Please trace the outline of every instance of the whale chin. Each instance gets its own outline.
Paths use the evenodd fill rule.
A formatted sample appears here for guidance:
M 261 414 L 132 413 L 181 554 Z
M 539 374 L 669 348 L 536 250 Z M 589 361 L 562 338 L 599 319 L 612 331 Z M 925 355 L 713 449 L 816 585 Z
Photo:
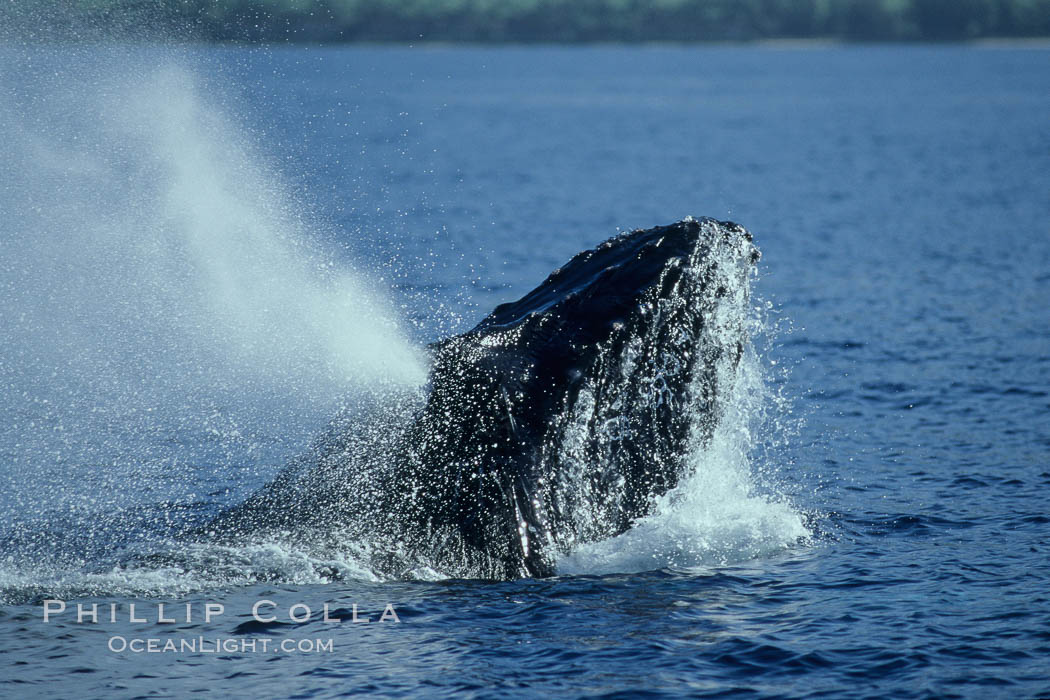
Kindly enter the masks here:
M 501 305 L 471 330 L 431 345 L 432 366 L 425 390 L 376 403 L 336 422 L 311 450 L 243 504 L 221 514 L 208 528 L 209 537 L 262 537 L 277 530 L 303 537 L 367 540 L 372 567 L 383 576 L 403 577 L 423 569 L 454 577 L 501 579 L 553 575 L 555 559 L 580 544 L 619 535 L 653 510 L 657 499 L 675 487 L 687 472 L 686 454 L 709 440 L 720 418 L 745 344 L 750 272 L 759 256 L 749 233 L 735 223 L 691 218 L 675 224 L 622 234 L 579 254 L 518 301 Z

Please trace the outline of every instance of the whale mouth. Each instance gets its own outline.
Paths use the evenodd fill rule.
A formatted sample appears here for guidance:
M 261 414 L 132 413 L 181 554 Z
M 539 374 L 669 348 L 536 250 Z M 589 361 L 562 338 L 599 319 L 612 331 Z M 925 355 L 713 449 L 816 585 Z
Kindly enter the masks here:
M 652 512 L 658 500 L 687 476 L 689 446 L 709 440 L 719 422 L 745 345 L 750 275 L 759 256 L 748 231 L 730 222 L 691 218 L 672 225 L 624 233 L 579 254 L 518 301 L 502 304 L 470 331 L 431 345 L 432 367 L 425 392 L 364 413 L 355 423 L 337 425 L 305 456 L 247 502 L 224 513 L 210 526 L 210 533 L 258 533 L 259 522 L 291 531 L 367 540 L 374 544 L 373 568 L 385 576 L 402 577 L 423 569 L 457 577 L 500 579 L 553 575 L 556 561 L 581 545 L 621 534 Z

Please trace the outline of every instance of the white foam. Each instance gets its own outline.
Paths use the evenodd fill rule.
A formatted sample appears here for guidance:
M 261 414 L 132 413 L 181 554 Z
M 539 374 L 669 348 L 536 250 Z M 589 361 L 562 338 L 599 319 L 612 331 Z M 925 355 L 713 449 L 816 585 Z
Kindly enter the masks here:
M 156 597 L 177 596 L 229 587 L 271 582 L 301 585 L 324 584 L 337 580 L 377 580 L 354 551 L 318 553 L 274 542 L 244 545 L 235 547 L 213 544 L 177 542 L 166 549 L 158 543 L 152 543 L 151 557 L 125 564 L 117 562 L 86 567 L 17 566 L 10 562 L 0 564 L 0 600 L 11 601 L 30 600 L 41 592 L 51 597 L 70 598 L 95 595 Z

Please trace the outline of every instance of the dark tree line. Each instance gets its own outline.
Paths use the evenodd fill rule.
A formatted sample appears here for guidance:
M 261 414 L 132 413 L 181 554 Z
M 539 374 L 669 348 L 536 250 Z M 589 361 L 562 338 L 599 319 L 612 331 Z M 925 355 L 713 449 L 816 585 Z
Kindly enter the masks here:
M 16 13 L 22 25 L 52 28 L 90 25 L 103 30 L 127 33 L 179 28 L 187 38 L 221 41 L 467 41 L 475 42 L 726 41 L 778 38 L 824 38 L 866 41 L 948 41 L 995 37 L 1050 37 L 1050 0 L 20 0 L 7 6 L 7 14 Z

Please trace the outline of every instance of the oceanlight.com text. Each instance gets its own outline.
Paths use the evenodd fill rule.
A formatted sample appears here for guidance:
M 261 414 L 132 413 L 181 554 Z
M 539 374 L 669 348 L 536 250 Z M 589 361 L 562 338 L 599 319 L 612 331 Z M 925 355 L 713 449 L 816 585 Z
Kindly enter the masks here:
M 116 635 L 109 638 L 106 648 L 115 653 L 179 653 L 202 654 L 217 653 L 232 654 L 271 653 L 277 654 L 310 653 L 333 653 L 335 642 L 331 639 L 298 639 L 244 638 L 222 637 L 210 638 L 202 636 L 174 639 L 127 637 Z

